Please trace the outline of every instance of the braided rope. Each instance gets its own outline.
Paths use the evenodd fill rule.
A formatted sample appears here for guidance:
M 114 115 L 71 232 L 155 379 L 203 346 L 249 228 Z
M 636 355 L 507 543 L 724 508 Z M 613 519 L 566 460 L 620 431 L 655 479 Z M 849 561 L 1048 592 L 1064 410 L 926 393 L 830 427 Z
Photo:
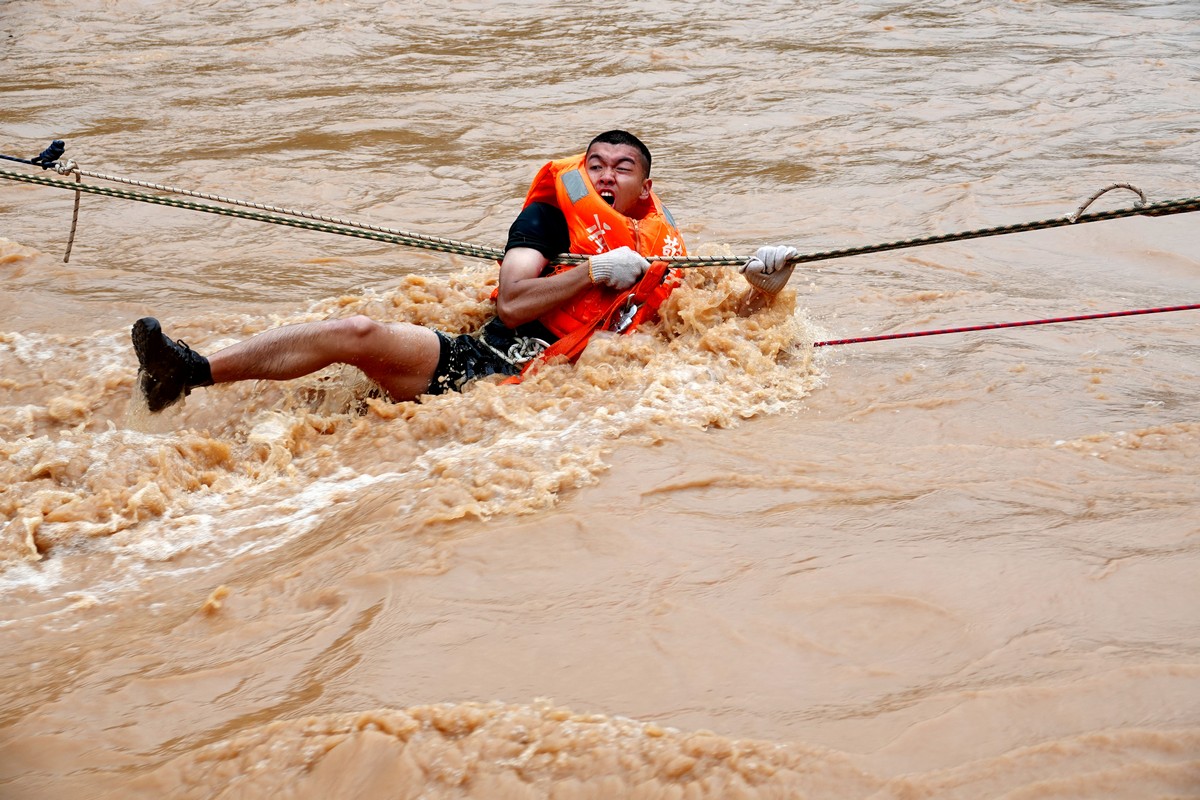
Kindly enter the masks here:
M 164 195 L 154 195 L 82 183 L 71 183 L 37 175 L 27 175 L 0 169 L 0 177 L 21 182 L 64 188 L 100 195 L 226 216 L 276 224 L 302 229 L 336 234 L 497 261 L 503 257 L 503 251 L 498 248 L 481 246 L 453 240 L 374 227 L 365 227 L 314 220 L 300 217 L 288 217 L 273 213 L 262 213 L 175 199 Z
M 350 228 L 357 228 L 404 237 L 413 241 L 425 242 L 436 245 L 449 245 L 466 249 L 477 248 L 477 245 L 446 238 L 408 232 L 284 207 L 280 207 L 208 193 L 77 169 L 74 161 L 67 160 L 65 170 L 56 165 L 55 169 L 62 174 L 73 171 L 84 176 L 121 184 L 145 188 L 273 213 L 303 218 Z
M 61 172 L 75 171 L 100 179 L 250 208 L 269 213 L 242 212 L 235 209 L 176 200 L 166 197 L 78 183 L 72 184 L 46 177 L 0 170 L 0 178 L 70 189 L 108 196 L 343 235 L 490 260 L 501 260 L 504 254 L 502 249 L 360 223 L 321 215 L 96 173 L 79 171 L 73 161 L 54 167 Z M 1148 204 L 1142 191 L 1127 184 L 1113 184 L 1095 193 L 1073 214 L 1030 222 L 981 228 L 959 232 L 901 239 L 877 244 L 818 251 L 791 257 L 789 263 L 806 263 L 902 249 L 1137 216 L 1155 217 L 1200 210 L 1200 196 Z M 742 265 L 748 260 L 746 256 L 677 256 L 658 258 L 676 268 L 695 268 Z M 1125 188 L 1137 192 L 1140 199 L 1136 206 L 1099 212 L 1083 213 L 1094 200 L 1113 188 Z M 555 263 L 581 263 L 587 256 L 565 253 L 555 257 Z
M 1038 230 L 1137 216 L 1157 217 L 1200 210 L 1200 197 L 1196 197 L 1142 204 L 1131 207 L 1099 212 L 1083 213 L 1084 209 L 1101 194 L 1113 188 L 1126 188 L 1125 184 L 1115 184 L 1095 194 L 1075 214 L 1030 222 L 989 227 L 952 233 L 916 237 L 877 244 L 820 251 L 790 257 L 789 262 L 794 264 L 836 259 L 852 256 Z M 747 259 L 743 257 L 716 256 L 706 257 L 660 258 L 676 267 L 742 265 Z
M 81 192 L 76 189 L 74 198 L 71 228 L 64 256 L 63 262 L 68 263 L 75 240 L 81 199 Z M 75 176 L 77 184 L 81 182 L 81 176 L 78 170 L 75 170 Z

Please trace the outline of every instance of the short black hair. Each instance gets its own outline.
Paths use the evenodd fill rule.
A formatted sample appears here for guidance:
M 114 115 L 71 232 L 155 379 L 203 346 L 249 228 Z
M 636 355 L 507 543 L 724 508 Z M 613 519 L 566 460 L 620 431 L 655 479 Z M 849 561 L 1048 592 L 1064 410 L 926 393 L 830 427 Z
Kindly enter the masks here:
M 588 144 L 588 152 L 594 144 L 599 143 L 614 145 L 626 145 L 631 146 L 639 152 L 643 159 L 646 176 L 649 178 L 652 160 L 650 150 L 641 140 L 627 131 L 616 129 L 599 134 Z

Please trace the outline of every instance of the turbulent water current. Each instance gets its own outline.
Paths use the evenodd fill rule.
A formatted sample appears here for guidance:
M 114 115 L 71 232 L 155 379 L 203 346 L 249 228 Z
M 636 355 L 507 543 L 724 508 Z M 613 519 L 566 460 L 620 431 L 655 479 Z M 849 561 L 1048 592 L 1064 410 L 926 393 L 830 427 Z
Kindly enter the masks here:
M 517 387 L 484 380 L 463 393 L 392 404 L 347 366 L 282 383 L 246 382 L 195 390 L 182 405 L 153 416 L 138 402 L 130 324 L 147 314 L 203 354 L 281 324 L 361 314 L 456 332 L 474 330 L 493 313 L 494 261 L 83 193 L 68 261 L 75 193 L 8 177 L 57 174 L 3 160 L 0 210 L 0 796 L 6 798 L 989 798 L 1200 798 L 1200 309 L 822 347 L 816 341 L 1200 304 L 1200 213 L 1137 217 L 804 263 L 772 307 L 744 318 L 735 312 L 745 281 L 734 267 L 691 269 L 656 324 L 631 336 L 597 338 L 576 365 L 552 365 Z M 1063 217 L 1103 186 L 1130 183 L 1154 203 L 1200 196 L 1200 5 L 1193 0 L 866 0 L 838 2 L 335 2 L 8 0 L 0 4 L 0 154 L 30 160 L 57 138 L 82 170 L 499 248 L 536 170 L 612 127 L 636 132 L 654 151 L 653 182 L 695 253 L 747 255 L 763 244 L 791 244 L 804 253 Z M 1132 208 L 1138 195 L 1117 188 L 1091 210 Z

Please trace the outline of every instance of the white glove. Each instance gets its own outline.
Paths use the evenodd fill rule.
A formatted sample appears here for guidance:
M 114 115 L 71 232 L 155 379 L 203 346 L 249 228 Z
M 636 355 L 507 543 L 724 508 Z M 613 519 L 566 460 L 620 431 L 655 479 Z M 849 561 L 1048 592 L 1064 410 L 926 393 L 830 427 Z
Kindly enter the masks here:
M 769 294 L 777 294 L 789 280 L 795 265 L 787 261 L 800 253 L 796 248 L 788 246 L 762 246 L 756 252 L 740 269 L 750 284 Z
M 647 260 L 627 245 L 618 249 L 592 256 L 589 261 L 589 275 L 593 283 L 602 283 L 619 290 L 630 289 L 642 276 L 650 265 Z

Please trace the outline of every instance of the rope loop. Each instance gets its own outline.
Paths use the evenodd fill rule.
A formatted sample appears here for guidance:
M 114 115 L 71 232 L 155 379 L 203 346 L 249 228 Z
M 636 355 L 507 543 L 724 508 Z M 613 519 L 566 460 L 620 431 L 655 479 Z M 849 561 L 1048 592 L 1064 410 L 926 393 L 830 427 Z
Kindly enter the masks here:
M 1139 200 L 1135 204 L 1135 208 L 1144 208 L 1148 203 L 1148 199 L 1144 192 L 1135 186 L 1127 183 L 1114 183 L 1099 190 L 1092 195 L 1072 214 L 1068 215 L 1067 219 L 1071 224 L 1075 224 L 1085 211 L 1093 202 L 1106 193 L 1115 189 L 1124 189 L 1135 192 L 1139 196 Z

